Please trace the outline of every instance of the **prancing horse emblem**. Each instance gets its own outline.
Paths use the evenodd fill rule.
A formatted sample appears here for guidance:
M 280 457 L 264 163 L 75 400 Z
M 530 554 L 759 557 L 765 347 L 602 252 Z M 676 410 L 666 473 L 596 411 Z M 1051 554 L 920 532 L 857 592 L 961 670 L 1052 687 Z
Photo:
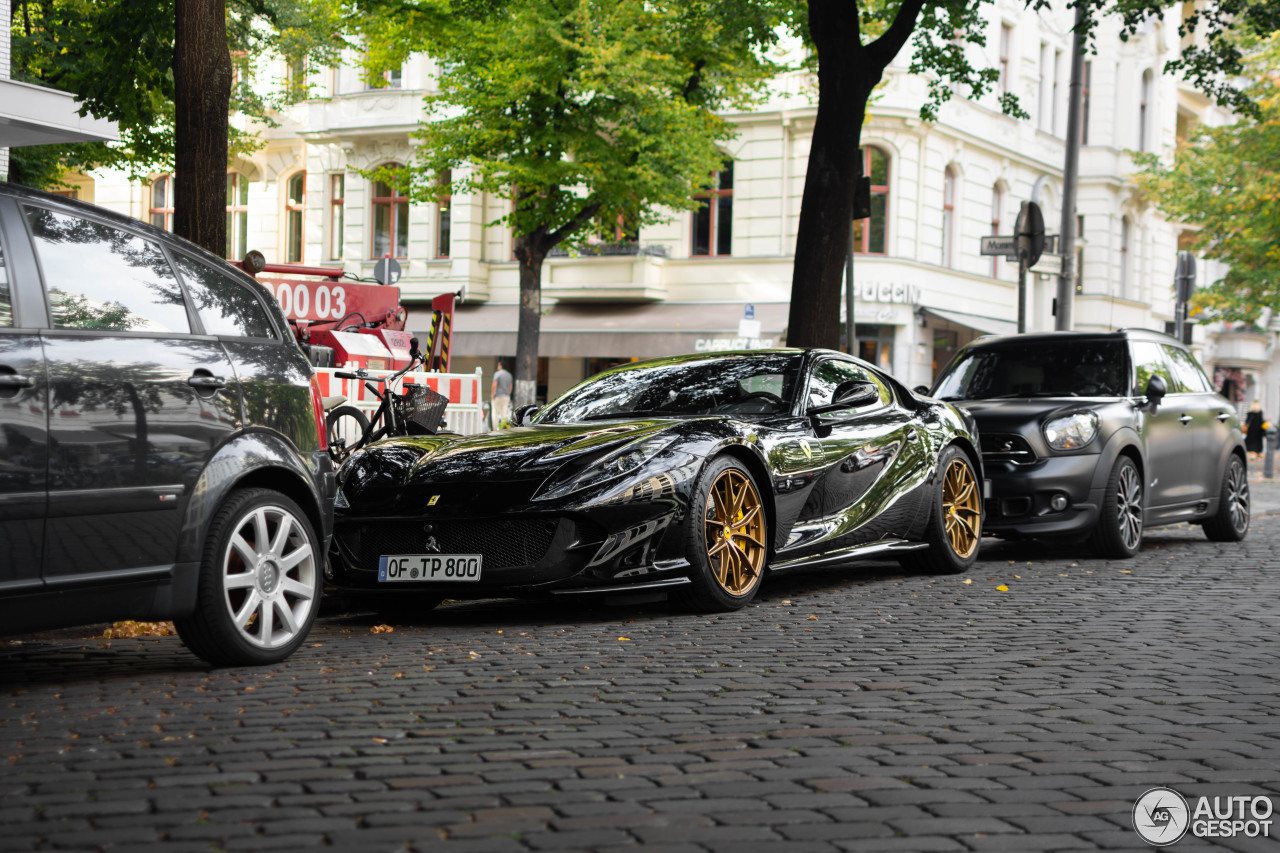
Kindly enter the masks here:
M 427 505 L 429 506 L 434 506 L 438 501 L 441 495 L 434 495 L 429 498 Z
M 435 537 L 433 536 L 428 536 L 423 546 L 425 551 L 438 554 L 441 553 L 441 549 Z

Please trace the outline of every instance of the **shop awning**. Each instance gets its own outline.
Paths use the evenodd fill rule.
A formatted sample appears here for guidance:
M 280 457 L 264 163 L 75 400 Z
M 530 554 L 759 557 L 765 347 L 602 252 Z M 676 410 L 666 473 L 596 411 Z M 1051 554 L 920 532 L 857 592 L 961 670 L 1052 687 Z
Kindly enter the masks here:
M 923 307 L 925 315 L 933 318 L 988 334 L 997 334 L 1004 335 L 1017 333 L 1017 326 L 1016 322 L 967 313 Z
M 744 318 L 746 303 L 668 303 L 629 305 L 556 304 L 542 316 L 539 351 L 545 357 L 652 357 L 695 352 L 778 346 L 787 321 L 789 303 L 753 303 L 754 319 L 760 322 L 760 335 L 755 338 L 739 337 L 739 321 Z M 454 314 L 451 350 L 453 355 L 498 356 L 515 354 L 518 320 L 518 305 L 459 305 Z M 411 309 L 406 326 L 425 340 L 431 317 L 429 310 Z

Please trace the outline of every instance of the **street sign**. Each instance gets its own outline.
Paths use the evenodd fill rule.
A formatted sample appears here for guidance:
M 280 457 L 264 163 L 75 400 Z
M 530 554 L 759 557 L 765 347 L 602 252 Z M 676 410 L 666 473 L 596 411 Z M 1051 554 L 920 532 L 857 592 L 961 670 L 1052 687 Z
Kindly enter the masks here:
M 1015 228 L 1015 233 L 1018 239 L 1017 251 L 1021 255 L 1025 255 L 1027 266 L 1034 265 L 1039 259 L 1045 248 L 1045 234 L 1043 217 L 1039 207 L 1035 202 L 1024 202 L 1016 221 Z
M 744 310 L 744 319 L 755 319 L 755 308 L 754 304 L 746 304 Z
M 1057 275 L 1061 274 L 1062 268 L 1062 255 L 1046 252 L 1042 253 L 1037 263 L 1029 268 L 1031 272 L 1044 275 Z
M 1016 247 L 1016 236 L 985 236 L 980 238 L 980 254 L 987 255 L 1005 256 L 1011 260 L 1017 260 Z
M 390 286 L 397 284 L 402 272 L 400 264 L 393 258 L 379 258 L 375 264 L 374 271 L 374 276 L 381 284 Z

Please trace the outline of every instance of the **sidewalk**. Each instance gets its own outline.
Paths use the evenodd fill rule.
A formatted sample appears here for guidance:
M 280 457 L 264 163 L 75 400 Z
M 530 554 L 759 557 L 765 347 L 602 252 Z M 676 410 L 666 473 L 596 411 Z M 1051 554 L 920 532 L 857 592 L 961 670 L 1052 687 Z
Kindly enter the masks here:
M 1252 511 L 1254 516 L 1272 515 L 1280 515 L 1280 464 L 1276 465 L 1275 475 L 1271 480 L 1263 477 L 1263 464 L 1261 459 L 1250 459 L 1249 466 L 1249 477 Z

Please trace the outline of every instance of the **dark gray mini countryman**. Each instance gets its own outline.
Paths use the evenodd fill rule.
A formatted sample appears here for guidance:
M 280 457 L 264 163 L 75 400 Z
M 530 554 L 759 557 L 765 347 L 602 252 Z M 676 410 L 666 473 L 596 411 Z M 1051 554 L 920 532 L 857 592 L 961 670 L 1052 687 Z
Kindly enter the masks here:
M 980 338 L 962 350 L 936 381 L 932 395 L 968 409 L 978 422 L 986 483 L 985 533 L 1008 537 L 1087 536 L 1100 555 L 1125 558 L 1138 552 L 1145 528 L 1182 522 L 1199 523 L 1212 541 L 1239 541 L 1248 533 L 1250 512 L 1245 450 L 1237 412 L 1213 387 L 1187 348 L 1169 336 L 1140 329 L 1107 333 L 1054 333 Z
M 152 226 L 63 198 L 0 183 L 0 632 L 7 634 L 118 619 L 173 620 L 186 646 L 203 659 L 218 664 L 263 664 L 282 660 L 301 644 L 316 617 L 332 520 L 333 472 L 324 444 L 323 410 L 308 362 L 290 334 L 283 315 L 264 288 L 213 255 Z

